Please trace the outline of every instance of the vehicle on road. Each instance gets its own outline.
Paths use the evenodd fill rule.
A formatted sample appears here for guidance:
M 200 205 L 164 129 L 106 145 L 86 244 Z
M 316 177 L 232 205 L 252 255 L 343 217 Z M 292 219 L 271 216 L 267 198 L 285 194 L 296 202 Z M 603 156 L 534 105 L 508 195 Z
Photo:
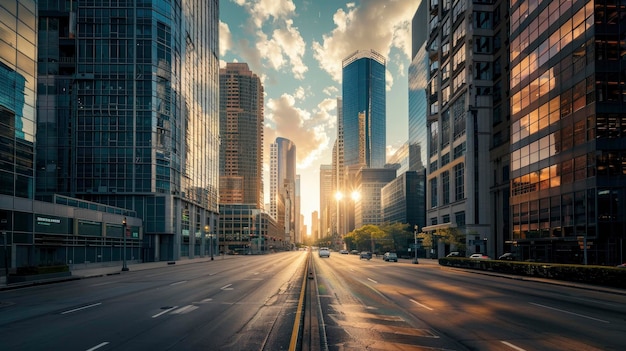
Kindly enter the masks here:
M 383 260 L 389 262 L 393 261 L 394 262 L 398 262 L 398 257 L 396 253 L 394 252 L 386 252 L 383 257 Z
M 352 250 L 351 249 L 350 254 L 357 255 L 359 254 L 359 251 L 357 250 Z
M 447 256 L 446 254 L 446 257 L 462 257 L 461 253 L 458 251 L 454 251 L 450 252 Z
M 507 260 L 512 261 L 516 260 L 516 256 L 512 253 L 508 252 L 510 253 L 505 253 L 497 258 L 499 259 L 497 260 Z
M 319 257 L 325 257 L 329 258 L 330 256 L 330 252 L 329 248 L 323 247 L 319 249 Z
M 348 254 L 349 253 L 348 250 L 342 249 L 341 251 L 340 249 L 340 254 Z
M 360 259 L 365 259 L 370 260 L 372 257 L 372 253 L 370 252 L 364 251 L 360 253 Z
M 486 259 L 484 260 L 490 259 L 487 255 L 480 253 L 476 253 L 469 256 L 470 259 Z
M 618 268 L 626 268 L 626 263 L 623 263 L 616 266 Z

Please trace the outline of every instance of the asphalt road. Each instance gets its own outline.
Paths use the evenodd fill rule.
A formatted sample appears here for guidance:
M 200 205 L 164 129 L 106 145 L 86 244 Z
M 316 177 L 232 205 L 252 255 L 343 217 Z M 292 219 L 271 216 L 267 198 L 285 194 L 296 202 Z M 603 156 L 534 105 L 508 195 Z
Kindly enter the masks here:
M 319 258 L 314 251 L 312 259 L 314 274 L 312 279 L 306 279 L 314 288 L 309 308 L 320 313 L 303 325 L 315 330 L 306 350 L 556 350 L 626 350 L 626 292 L 614 293 L 479 274 L 439 266 L 436 261 L 422 260 L 417 266 L 406 260 L 385 263 L 380 257 L 361 261 L 358 256 L 332 253 L 330 258 Z M 242 256 L 184 265 L 163 266 L 159 268 L 126 272 L 122 274 L 0 291 L 0 350 L 245 350 L 290 350 L 304 279 L 307 252 L 299 251 L 260 256 Z
M 318 284 L 329 350 L 362 350 L 366 349 L 385 350 L 439 349 L 456 350 L 626 350 L 626 295 L 478 274 L 468 271 L 440 267 L 435 261 L 423 260 L 416 266 L 409 259 L 398 262 L 384 262 L 380 257 L 361 261 L 358 256 L 333 253 L 329 259 L 315 257 Z
M 242 256 L 235 259 L 210 261 L 198 264 L 164 267 L 160 269 L 129 272 L 119 275 L 73 281 L 0 292 L 0 349 L 5 350 L 277 350 L 289 348 L 294 318 L 304 273 L 305 252 L 288 252 L 262 256 Z

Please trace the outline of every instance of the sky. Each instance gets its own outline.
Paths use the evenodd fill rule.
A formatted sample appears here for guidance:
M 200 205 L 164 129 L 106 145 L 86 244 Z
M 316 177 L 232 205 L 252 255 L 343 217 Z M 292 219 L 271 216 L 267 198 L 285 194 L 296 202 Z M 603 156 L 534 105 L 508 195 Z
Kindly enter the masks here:
M 353 1 L 329 0 L 220 0 L 220 66 L 224 68 L 227 62 L 244 62 L 259 76 L 264 87 L 264 167 L 265 202 L 269 203 L 269 146 L 280 136 L 295 142 L 297 153 L 297 172 L 300 176 L 301 211 L 310 234 L 312 213 L 319 210 L 320 165 L 332 163 L 332 150 L 337 134 L 336 98 L 341 96 L 341 61 L 357 50 L 374 50 L 386 57 L 386 83 L 387 87 L 386 106 L 386 139 L 388 156 L 408 140 L 408 80 L 407 76 L 411 50 L 411 20 L 421 0 L 369 0 Z

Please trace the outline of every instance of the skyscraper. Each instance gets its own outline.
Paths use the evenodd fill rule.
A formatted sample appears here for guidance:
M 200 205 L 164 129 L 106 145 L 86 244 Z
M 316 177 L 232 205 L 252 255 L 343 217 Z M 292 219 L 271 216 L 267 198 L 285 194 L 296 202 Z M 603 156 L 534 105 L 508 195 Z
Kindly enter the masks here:
M 372 168 L 383 168 L 386 161 L 386 104 L 385 61 L 383 56 L 372 50 L 359 50 L 344 59 L 342 63 L 342 88 L 343 166 L 360 165 Z
M 135 211 L 143 221 L 144 260 L 168 260 L 207 254 L 204 228 L 216 228 L 218 219 L 219 124 L 218 113 L 218 26 L 219 0 L 191 0 L 184 9 L 179 2 L 144 2 L 140 8 L 131 2 L 111 2 L 96 8 L 82 1 L 66 2 L 39 2 L 39 69 L 38 115 L 37 187 L 38 197 L 49 200 L 55 194 L 68 195 L 93 202 Z
M 550 1 L 538 2 L 515 0 L 511 2 L 511 77 L 510 82 L 511 104 L 511 202 L 512 234 L 507 245 L 522 259 L 538 259 L 554 262 L 614 265 L 623 262 L 626 245 L 626 154 L 626 109 L 623 104 L 626 87 L 623 73 L 626 68 L 623 57 L 623 41 L 626 31 L 620 19 L 626 11 L 623 3 L 579 0 L 570 2 Z
M 270 157 L 270 214 L 275 218 L 278 223 L 279 228 L 283 229 L 284 236 L 283 241 L 287 245 L 295 243 L 295 226 L 296 220 L 295 216 L 300 214 L 296 213 L 295 199 L 296 195 L 296 145 L 289 139 L 278 137 L 273 144 L 270 145 L 271 150 Z
M 258 76 L 250 70 L 246 63 L 227 63 L 225 68 L 220 69 L 220 129 L 221 135 L 220 158 L 220 204 L 230 204 L 241 203 L 254 204 L 256 208 L 263 209 L 264 201 L 262 176 L 263 144 L 263 123 L 264 119 L 263 108 L 264 101 L 262 84 Z
M 485 5 L 470 1 L 442 2 L 429 1 L 428 5 L 429 17 L 427 22 L 429 35 L 426 44 L 429 64 L 427 144 L 426 221 L 425 232 L 432 233 L 439 229 L 455 231 L 465 237 L 459 244 L 470 253 L 480 252 L 494 256 L 494 236 L 491 225 L 493 205 L 490 199 L 490 188 L 493 182 L 490 154 L 493 120 L 502 117 L 502 73 L 506 55 L 500 57 L 503 44 L 500 39 L 507 29 L 502 14 L 506 9 L 506 2 L 497 0 Z M 438 255 L 445 254 L 439 250 Z

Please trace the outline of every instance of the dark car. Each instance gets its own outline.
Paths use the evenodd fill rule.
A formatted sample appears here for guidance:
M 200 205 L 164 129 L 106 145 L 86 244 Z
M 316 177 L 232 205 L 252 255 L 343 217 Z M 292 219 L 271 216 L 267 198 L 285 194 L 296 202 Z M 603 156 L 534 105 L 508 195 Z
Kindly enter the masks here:
M 365 259 L 370 260 L 372 257 L 372 253 L 370 252 L 364 251 L 360 253 L 360 259 Z
M 513 261 L 517 259 L 513 253 L 505 253 L 497 258 L 499 259 L 497 260 L 506 260 Z
M 450 252 L 447 256 L 446 254 L 446 257 L 462 257 L 461 253 L 458 251 L 454 251 Z
M 394 252 L 386 252 L 383 257 L 383 260 L 389 262 L 398 262 L 398 257 L 396 253 Z

